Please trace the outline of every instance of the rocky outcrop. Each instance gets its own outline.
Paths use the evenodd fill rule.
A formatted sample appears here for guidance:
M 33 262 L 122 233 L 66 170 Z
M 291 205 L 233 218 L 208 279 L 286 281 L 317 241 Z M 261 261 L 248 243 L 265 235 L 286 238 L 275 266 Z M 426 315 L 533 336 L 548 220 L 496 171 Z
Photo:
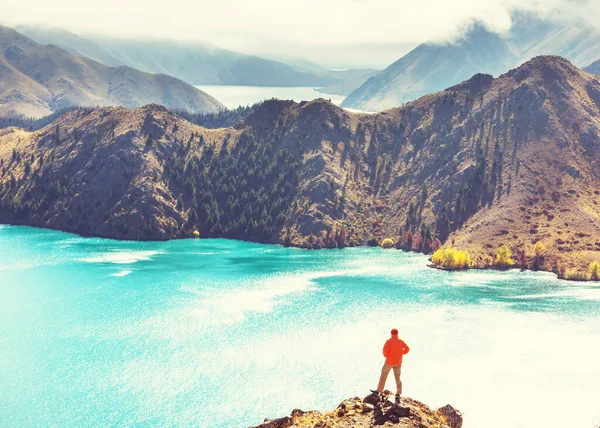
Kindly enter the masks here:
M 304 411 L 297 409 L 293 410 L 290 416 L 274 419 L 267 419 L 261 424 L 252 428 L 275 428 L 302 427 L 321 428 L 330 427 L 337 428 L 389 426 L 395 426 L 409 428 L 461 428 L 463 421 L 461 413 L 449 404 L 434 411 L 419 401 L 406 397 L 401 397 L 400 402 L 396 405 L 387 398 L 392 394 L 387 391 L 382 394 L 371 394 L 363 399 L 356 397 L 345 400 L 335 409 L 331 411 Z

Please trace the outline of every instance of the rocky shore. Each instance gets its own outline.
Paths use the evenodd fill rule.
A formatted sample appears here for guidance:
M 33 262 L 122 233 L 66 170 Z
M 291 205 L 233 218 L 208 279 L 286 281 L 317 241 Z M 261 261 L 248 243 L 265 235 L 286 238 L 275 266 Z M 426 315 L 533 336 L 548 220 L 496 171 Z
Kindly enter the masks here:
M 329 411 L 303 411 L 295 408 L 289 416 L 273 419 L 266 419 L 263 423 L 251 428 L 274 428 L 303 427 L 320 428 L 331 427 L 346 428 L 355 427 L 396 426 L 406 428 L 461 428 L 463 421 L 461 413 L 449 404 L 435 410 L 416 400 L 402 396 L 398 405 L 392 403 L 393 396 L 391 392 L 387 391 L 381 394 L 371 394 L 362 399 L 358 397 L 346 399 L 333 410 Z

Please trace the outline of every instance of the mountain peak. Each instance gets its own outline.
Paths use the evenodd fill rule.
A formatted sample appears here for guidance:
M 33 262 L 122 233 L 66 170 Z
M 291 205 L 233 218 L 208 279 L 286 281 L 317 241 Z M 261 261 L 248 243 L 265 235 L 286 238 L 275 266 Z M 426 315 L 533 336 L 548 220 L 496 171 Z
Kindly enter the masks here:
M 539 68 L 550 67 L 564 67 L 572 69 L 576 69 L 576 67 L 568 60 L 563 57 L 555 55 L 542 55 L 536 56 L 522 64 L 522 66 Z
M 547 83 L 555 81 L 561 81 L 575 76 L 580 75 L 581 71 L 566 59 L 560 56 L 547 55 L 535 57 L 516 68 L 503 75 L 515 78 L 518 82 L 533 77 L 537 77 L 541 79 L 543 83 Z

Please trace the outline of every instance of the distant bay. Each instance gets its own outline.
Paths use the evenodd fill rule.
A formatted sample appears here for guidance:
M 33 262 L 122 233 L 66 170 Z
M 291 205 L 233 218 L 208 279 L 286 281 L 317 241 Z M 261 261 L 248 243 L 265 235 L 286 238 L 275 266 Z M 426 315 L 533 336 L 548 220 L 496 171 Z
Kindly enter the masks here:
M 340 95 L 322 93 L 311 87 L 280 87 L 258 86 L 209 85 L 200 85 L 196 87 L 214 97 L 230 109 L 240 106 L 252 105 L 258 102 L 269 99 L 274 98 L 286 100 L 303 101 L 309 101 L 319 98 L 330 99 L 334 104 L 339 105 L 345 97 Z

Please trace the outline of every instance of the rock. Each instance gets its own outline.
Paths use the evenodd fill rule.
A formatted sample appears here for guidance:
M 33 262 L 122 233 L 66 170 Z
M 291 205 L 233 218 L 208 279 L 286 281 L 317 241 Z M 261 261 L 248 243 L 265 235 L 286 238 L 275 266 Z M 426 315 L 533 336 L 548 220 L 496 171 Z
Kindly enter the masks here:
M 375 405 L 380 402 L 380 398 L 379 394 L 373 393 L 364 398 L 363 401 L 363 402 L 374 406 Z
M 394 403 L 391 401 L 386 399 L 383 403 L 383 407 L 386 408 L 388 408 L 394 406 Z
M 384 412 L 383 406 L 383 402 L 379 402 L 375 405 L 374 410 L 374 425 L 383 425 L 388 419 Z
M 448 405 L 442 407 L 438 409 L 437 408 L 437 412 L 447 419 L 448 425 L 452 428 L 461 428 L 462 426 L 463 420 L 461 412 L 456 409 L 452 406 L 448 404 Z
M 362 413 L 368 413 L 373 411 L 374 410 L 374 406 L 373 405 L 369 403 L 364 403 L 363 401 L 362 408 Z
M 269 420 L 267 419 L 261 424 L 253 428 L 287 428 L 291 427 L 294 423 L 294 419 L 290 416 L 286 416 L 281 418 Z
M 292 417 L 298 417 L 304 415 L 306 412 L 302 410 L 298 409 L 294 409 L 291 414 Z
M 268 419 L 262 424 L 253 428 L 281 428 L 302 427 L 325 428 L 345 428 L 356 427 L 369 428 L 377 426 L 395 426 L 407 428 L 462 428 L 462 415 L 450 405 L 434 410 L 416 400 L 406 397 L 402 397 L 401 404 L 397 405 L 390 402 L 387 398 L 389 394 L 370 394 L 364 400 L 357 397 L 347 399 L 341 402 L 334 410 L 321 412 L 315 410 L 305 411 L 298 409 L 294 409 L 290 416 L 277 419 Z M 366 401 L 376 401 L 375 405 Z
M 393 405 L 390 409 L 387 410 L 386 415 L 389 416 L 403 417 L 407 417 L 411 416 L 411 412 L 410 408 L 406 407 L 402 407 L 397 405 Z

